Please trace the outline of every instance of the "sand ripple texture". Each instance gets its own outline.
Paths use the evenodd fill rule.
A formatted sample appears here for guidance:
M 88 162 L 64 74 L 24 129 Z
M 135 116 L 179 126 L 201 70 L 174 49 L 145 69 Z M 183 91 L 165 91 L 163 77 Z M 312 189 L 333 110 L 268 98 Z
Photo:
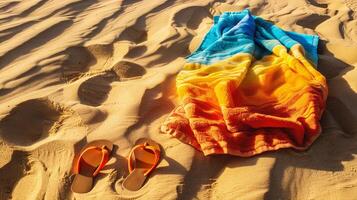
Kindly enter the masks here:
M 73 199 L 237 199 L 355 199 L 357 195 L 357 9 L 355 1 L 343 0 L 180 0 L 124 0 L 0 0 L 0 200 Z M 226 11 L 238 11 L 248 7 L 253 13 L 273 22 L 284 29 L 304 33 L 314 33 L 320 36 L 318 69 L 327 77 L 330 91 L 327 109 L 322 119 L 323 133 L 310 149 L 302 153 L 291 150 L 272 152 L 249 158 L 225 156 L 213 156 L 205 157 L 191 147 L 159 132 L 160 125 L 178 102 L 175 90 L 175 77 L 184 63 L 184 58 L 196 48 L 212 24 L 212 17 Z M 97 178 L 93 190 L 86 194 L 71 194 L 70 189 L 72 162 L 81 147 L 89 141 L 102 138 L 112 140 L 118 147 L 108 165 Z M 153 175 L 140 191 L 130 192 L 123 190 L 121 183 L 127 172 L 125 159 L 136 139 L 142 137 L 149 137 L 159 142 L 164 150 L 163 160 Z

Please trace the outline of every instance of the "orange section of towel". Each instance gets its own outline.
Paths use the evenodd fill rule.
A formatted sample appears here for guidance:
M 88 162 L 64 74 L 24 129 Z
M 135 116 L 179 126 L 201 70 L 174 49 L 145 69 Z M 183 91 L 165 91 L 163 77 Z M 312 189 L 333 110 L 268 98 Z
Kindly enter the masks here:
M 177 77 L 176 86 L 181 103 L 168 117 L 161 128 L 162 131 L 168 133 L 193 146 L 207 155 L 214 154 L 229 154 L 241 156 L 251 156 L 268 151 L 291 147 L 297 149 L 306 149 L 317 138 L 321 131 L 319 121 L 325 106 L 327 95 L 327 87 L 325 79 L 319 72 L 315 70 L 305 58 L 301 46 L 296 45 L 288 53 L 284 46 L 278 46 L 274 48 L 274 54 L 266 56 L 255 62 L 250 54 L 238 54 L 228 59 L 209 65 L 205 65 L 194 63 L 187 63 Z

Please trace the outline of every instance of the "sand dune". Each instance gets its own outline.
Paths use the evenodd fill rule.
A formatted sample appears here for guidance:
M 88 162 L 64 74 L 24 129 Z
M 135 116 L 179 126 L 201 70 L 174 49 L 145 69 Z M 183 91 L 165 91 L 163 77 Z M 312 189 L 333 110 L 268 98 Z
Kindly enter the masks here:
M 186 0 L 124 1 L 112 0 L 102 1 L 88 0 L 84 1 L 74 0 L 11 0 L 0 1 L 0 199 L 207 199 L 357 199 L 357 68 L 357 3 L 352 0 L 299 0 L 295 1 L 277 0 L 232 0 L 222 1 Z M 160 125 L 177 103 L 175 88 L 175 76 L 184 64 L 184 57 L 194 51 L 212 24 L 212 17 L 226 11 L 239 11 L 247 7 L 255 14 L 275 23 L 286 30 L 319 35 L 321 39 L 319 46 L 319 70 L 327 77 L 330 91 L 327 108 L 322 120 L 323 134 L 305 153 L 288 150 L 266 153 L 250 158 L 243 158 L 228 156 L 215 156 L 205 157 L 191 147 L 159 132 Z M 85 194 L 73 194 L 70 190 L 72 162 L 81 147 L 89 141 L 102 138 L 112 140 L 118 147 L 113 157 L 98 178 L 92 191 Z M 139 192 L 131 192 L 123 189 L 121 184 L 127 173 L 126 158 L 135 140 L 142 137 L 149 137 L 159 142 L 164 150 L 163 160 L 153 175 Z

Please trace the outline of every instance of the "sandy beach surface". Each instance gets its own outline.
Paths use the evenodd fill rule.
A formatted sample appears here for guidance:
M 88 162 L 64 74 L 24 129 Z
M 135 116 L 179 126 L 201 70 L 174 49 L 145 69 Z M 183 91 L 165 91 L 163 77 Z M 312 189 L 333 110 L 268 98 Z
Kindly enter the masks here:
M 230 199 L 254 200 L 258 199 L 335 200 L 352 200 L 357 198 L 357 2 L 352 0 L 201 0 L 124 0 L 0 0 L 0 199 L 36 200 L 35 199 Z M 204 156 L 193 148 L 168 135 L 160 133 L 159 127 L 178 102 L 175 87 L 175 76 L 180 70 L 184 62 L 184 57 L 194 51 L 212 24 L 212 17 L 227 11 L 239 11 L 246 8 L 286 30 L 320 35 L 318 70 L 328 79 L 329 93 L 326 110 L 321 121 L 323 129 L 321 136 L 308 151 L 300 152 L 288 149 L 266 153 L 250 158 L 242 158 L 231 156 Z M 79 151 L 86 143 L 96 139 L 107 139 L 112 141 L 117 147 L 111 159 L 100 175 L 96 178 L 94 187 L 91 192 L 84 194 L 73 194 L 70 189 L 72 174 L 72 163 Z M 133 192 L 122 189 L 122 182 L 128 173 L 126 158 L 136 139 L 147 136 L 160 143 L 163 149 L 163 158 L 158 167 L 141 190 Z

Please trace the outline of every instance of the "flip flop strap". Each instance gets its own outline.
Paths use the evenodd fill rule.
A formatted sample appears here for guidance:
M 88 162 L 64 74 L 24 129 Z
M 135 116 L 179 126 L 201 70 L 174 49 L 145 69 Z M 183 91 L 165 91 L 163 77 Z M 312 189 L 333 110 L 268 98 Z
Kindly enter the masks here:
M 135 146 L 130 152 L 129 155 L 128 167 L 130 174 L 134 170 L 133 163 L 134 160 L 132 158 L 136 159 L 133 157 L 135 150 L 141 148 L 144 150 L 149 150 L 153 152 L 155 156 L 154 164 L 152 166 L 148 171 L 143 174 L 146 176 L 152 171 L 156 168 L 157 165 L 160 158 L 160 151 L 157 150 L 154 146 L 150 145 L 148 145 L 144 143 L 145 144 L 140 144 Z
M 80 164 L 84 154 L 91 150 L 97 150 L 101 151 L 102 154 L 100 163 L 96 169 L 93 173 L 93 176 L 96 176 L 105 165 L 108 162 L 109 158 L 109 152 L 104 144 L 102 147 L 94 146 L 89 147 L 84 150 L 80 155 L 78 159 L 76 171 L 76 173 L 79 173 L 80 169 Z
M 154 153 L 155 157 L 154 163 L 152 167 L 144 174 L 146 176 L 152 171 L 155 169 L 159 161 L 160 157 L 160 153 L 155 147 L 150 145 L 145 145 L 144 143 L 144 149 L 150 150 Z

